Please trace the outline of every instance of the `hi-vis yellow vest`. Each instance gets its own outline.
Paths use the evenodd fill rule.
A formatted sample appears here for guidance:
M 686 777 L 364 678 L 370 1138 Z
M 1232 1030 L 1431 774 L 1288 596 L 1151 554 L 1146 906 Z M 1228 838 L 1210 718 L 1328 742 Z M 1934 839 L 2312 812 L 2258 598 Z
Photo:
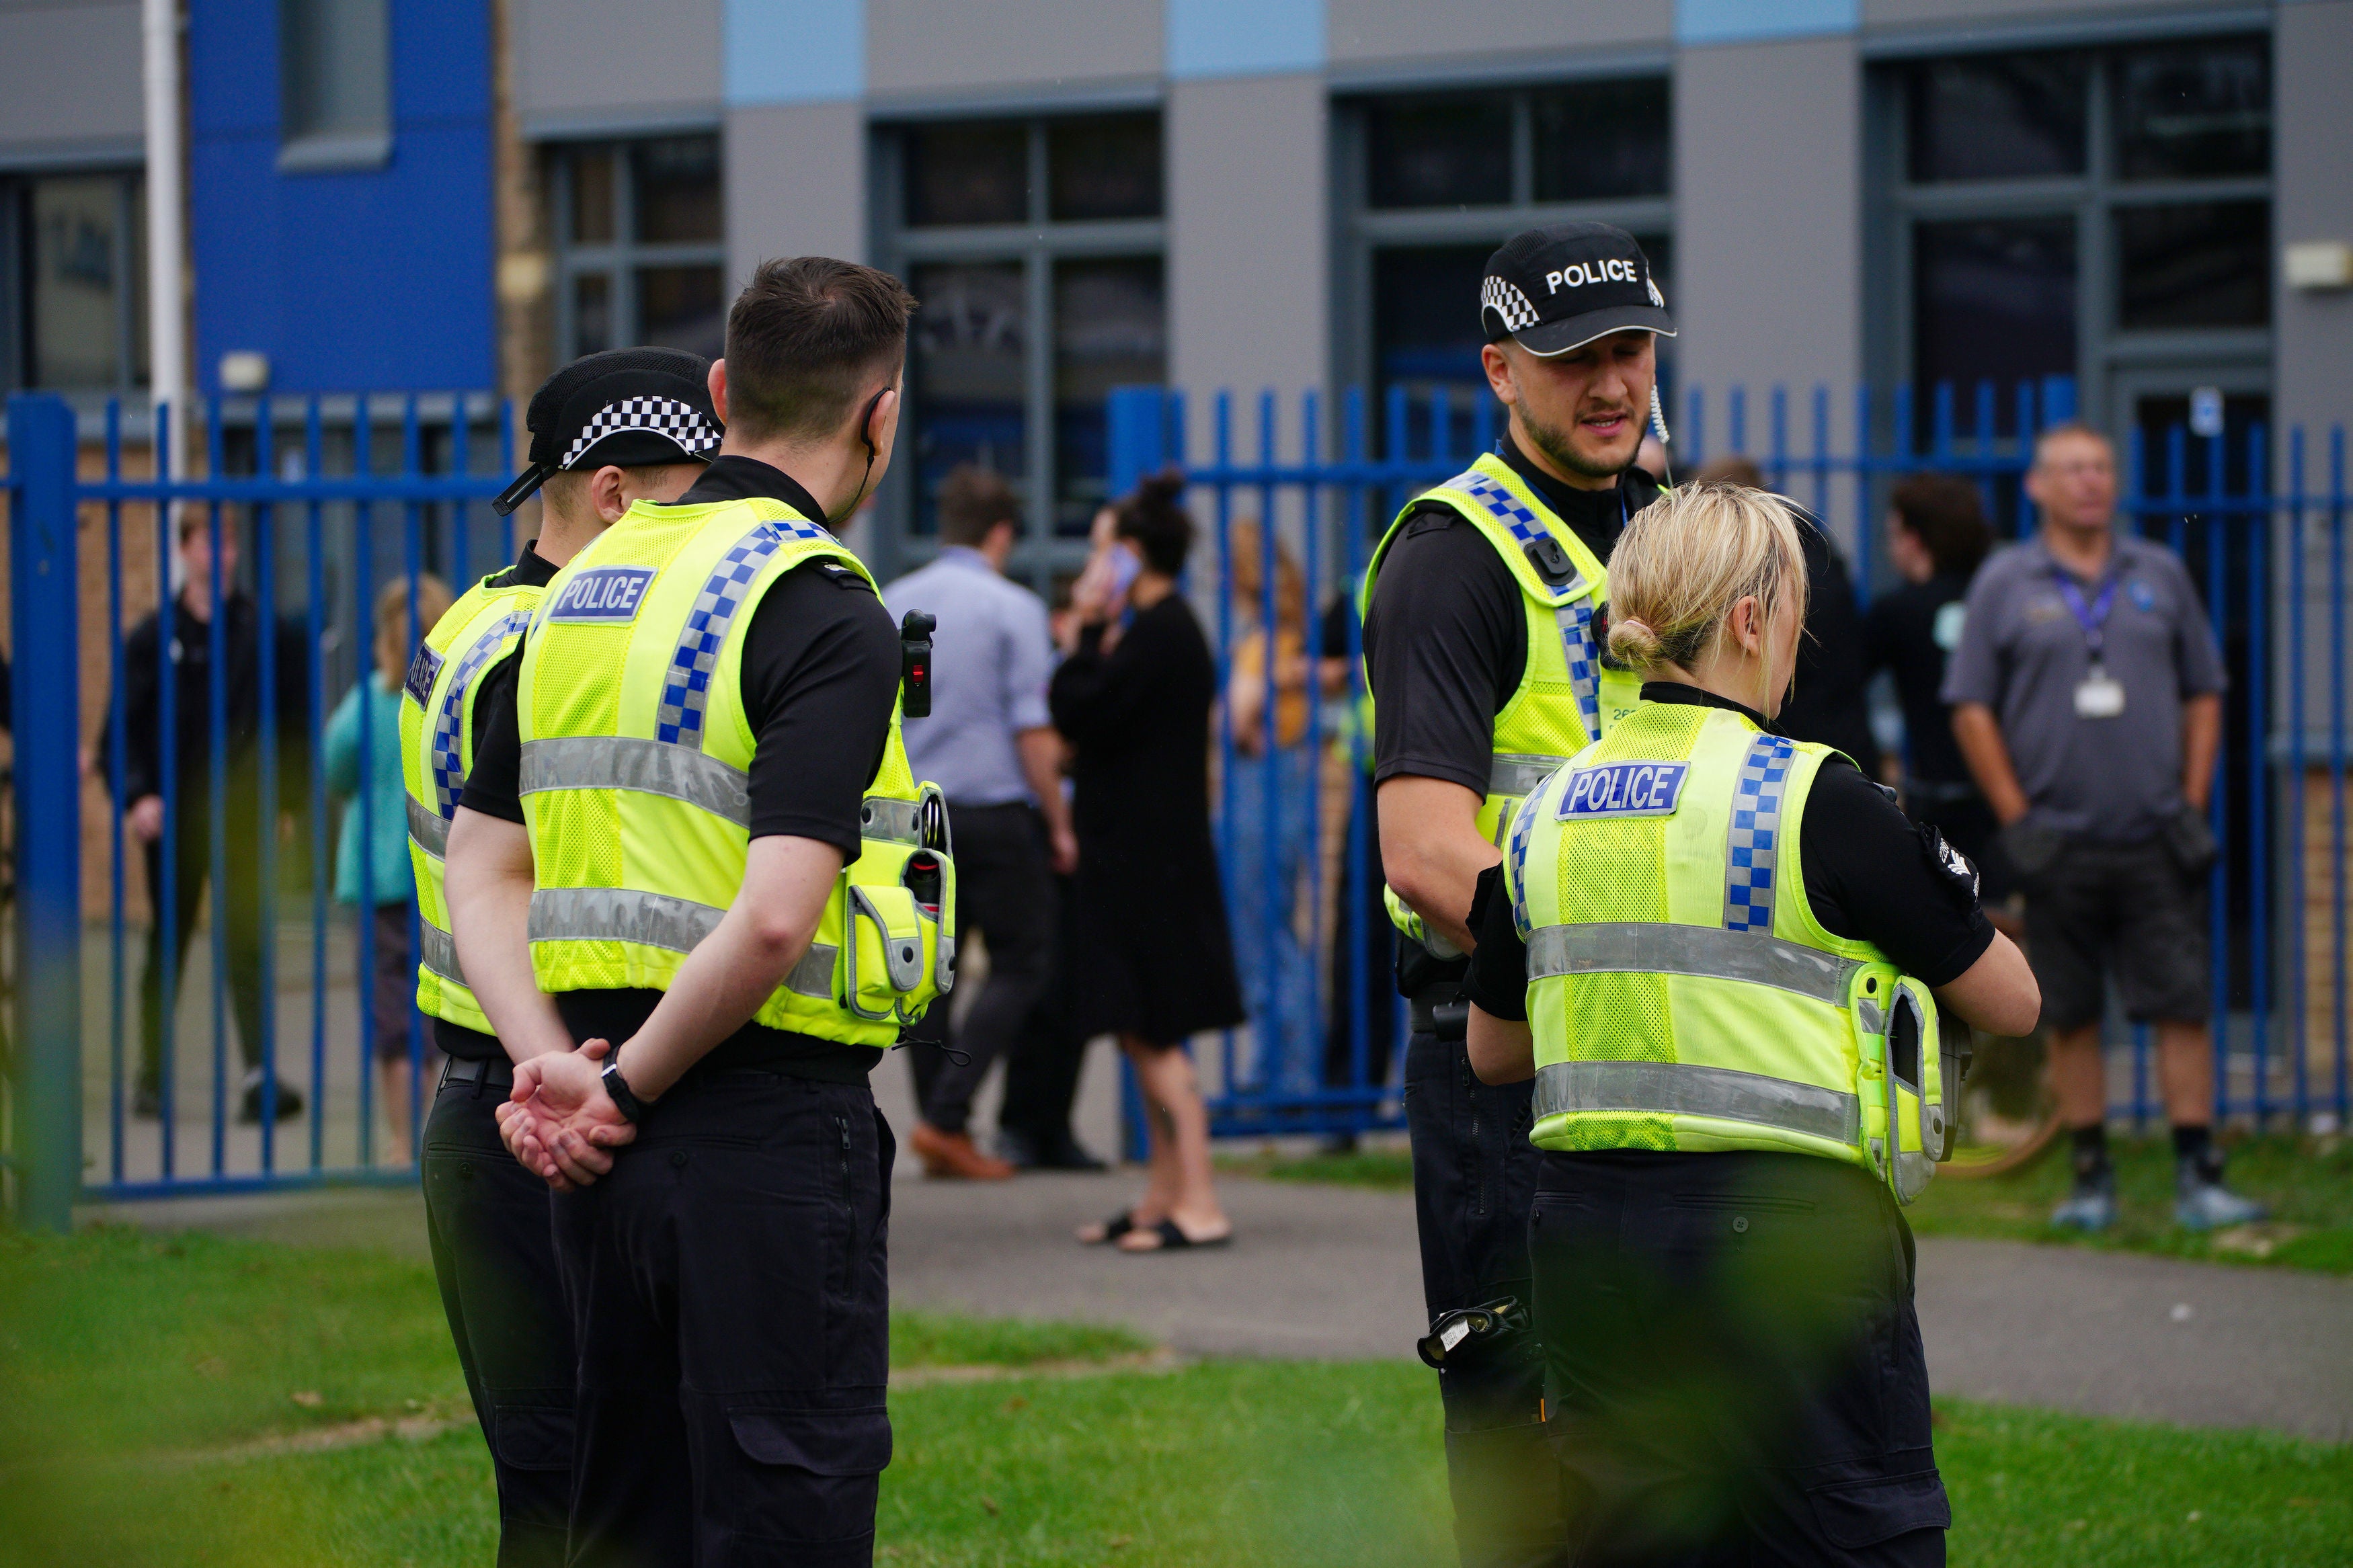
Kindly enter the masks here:
M 1443 502 L 1472 523 L 1501 556 L 1519 587 L 1527 626 L 1527 655 L 1520 685 L 1494 719 L 1490 784 L 1477 819 L 1481 832 L 1500 847 L 1514 805 L 1570 755 L 1599 738 L 1639 700 L 1640 677 L 1605 663 L 1607 570 L 1573 531 L 1499 456 L 1486 453 L 1469 469 L 1416 498 L 1397 519 L 1376 550 L 1360 592 L 1360 614 L 1368 612 L 1377 573 L 1407 518 L 1427 501 Z M 1404 934 L 1453 957 L 1451 946 L 1427 931 L 1419 915 L 1391 891 L 1386 897 L 1393 922 Z
M 482 678 L 521 638 L 543 590 L 533 584 L 495 585 L 487 577 L 464 595 L 427 635 L 406 673 L 400 719 L 403 770 L 410 850 L 420 921 L 417 1004 L 422 1013 L 481 1033 L 492 1028 L 466 984 L 457 958 L 444 886 L 444 856 L 449 826 L 471 765 L 471 723 L 475 693 Z
M 1527 1004 L 1536 1061 L 1532 1142 L 1546 1150 L 1765 1150 L 1810 1153 L 1868 1168 L 1907 1203 L 1926 1186 L 1947 1145 L 1935 1001 L 1871 943 L 1832 936 L 1817 922 L 1805 894 L 1799 830 L 1809 789 L 1831 749 L 1766 734 L 1737 712 L 1694 705 L 1643 702 L 1526 798 L 1511 823 L 1504 882 L 1527 952 Z
M 691 506 L 638 504 L 553 580 L 535 615 L 517 682 L 522 794 L 536 868 L 529 923 L 534 973 L 543 991 L 668 987 L 688 952 L 716 926 L 740 889 L 749 844 L 748 773 L 755 740 L 741 701 L 742 640 L 761 596 L 783 574 L 816 559 L 835 563 L 873 584 L 863 564 L 819 524 L 764 498 Z M 911 777 L 895 700 L 887 743 L 863 806 L 863 852 L 840 873 L 807 953 L 754 1016 L 756 1023 L 847 1044 L 885 1047 L 952 983 L 955 891 L 944 804 L 938 788 Z

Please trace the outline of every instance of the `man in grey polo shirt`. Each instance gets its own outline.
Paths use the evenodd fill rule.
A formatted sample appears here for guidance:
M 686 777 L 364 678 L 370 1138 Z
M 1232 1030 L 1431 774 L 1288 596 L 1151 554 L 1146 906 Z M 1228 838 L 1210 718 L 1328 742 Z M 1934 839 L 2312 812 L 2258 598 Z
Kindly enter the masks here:
M 991 1064 L 1015 1038 L 1050 979 L 1057 909 L 1048 865 L 1066 872 L 1076 864 L 1076 844 L 1060 783 L 1060 739 L 1051 726 L 1045 693 L 1053 661 L 1046 607 L 1035 595 L 1002 575 L 1019 531 L 1020 504 L 1002 479 L 967 466 L 949 474 L 938 501 L 942 551 L 932 563 L 887 585 L 883 595 L 893 618 L 917 609 L 937 617 L 931 717 L 905 726 L 904 742 L 913 775 L 938 783 L 947 798 L 955 851 L 958 930 L 984 933 L 990 976 L 956 1030 L 945 1005 L 934 1006 L 911 1034 L 921 1118 L 909 1141 L 930 1176 L 983 1180 L 1010 1177 L 1015 1167 L 979 1152 L 965 1131 L 972 1098 Z
M 2116 477 L 2112 446 L 2098 431 L 2070 422 L 2040 436 L 2026 486 L 2044 521 L 2036 537 L 1997 552 L 1976 575 L 1941 694 L 1969 770 L 2003 827 L 2002 841 L 2028 893 L 2028 952 L 2042 993 L 2053 1084 L 2073 1138 L 2074 1188 L 2052 1223 L 2099 1231 L 2113 1223 L 2116 1201 L 2105 1137 L 2106 1094 L 2100 1036 L 2107 977 L 2113 976 L 2130 1018 L 2156 1025 L 2163 1090 L 2178 1158 L 2177 1220 L 2197 1230 L 2260 1219 L 2263 1209 L 2222 1186 L 2222 1152 L 2211 1142 L 2212 1065 L 2204 879 L 2216 850 L 2204 819 L 2221 736 L 2224 669 L 2189 574 L 2170 549 L 2116 530 Z

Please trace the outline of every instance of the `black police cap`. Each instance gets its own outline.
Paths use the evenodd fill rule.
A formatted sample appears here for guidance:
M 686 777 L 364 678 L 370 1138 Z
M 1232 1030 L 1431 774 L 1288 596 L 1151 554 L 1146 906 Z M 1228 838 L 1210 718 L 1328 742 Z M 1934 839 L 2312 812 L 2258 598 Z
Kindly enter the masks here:
M 670 348 L 632 348 L 589 354 L 558 370 L 537 391 L 527 408 L 530 465 L 491 504 L 498 515 L 509 515 L 555 473 L 607 466 L 635 467 L 708 460 L 717 453 L 723 429 L 710 398 L 707 381 L 711 363 L 700 355 Z
M 1489 258 L 1481 290 L 1481 321 L 1490 342 L 1512 337 L 1525 350 L 1541 357 L 1553 357 L 1614 332 L 1636 329 L 1672 338 L 1676 332 L 1645 254 L 1630 234 L 1609 224 L 1577 222 L 1528 230 L 1511 238 Z

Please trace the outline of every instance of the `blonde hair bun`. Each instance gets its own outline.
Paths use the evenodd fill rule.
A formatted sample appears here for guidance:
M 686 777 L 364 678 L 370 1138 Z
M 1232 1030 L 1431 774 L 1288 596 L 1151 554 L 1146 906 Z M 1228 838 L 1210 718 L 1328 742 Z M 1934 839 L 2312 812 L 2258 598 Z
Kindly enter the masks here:
M 1608 644 L 1609 652 L 1620 661 L 1633 667 L 1647 668 L 1654 666 L 1661 661 L 1662 646 L 1658 635 L 1648 624 L 1638 618 L 1627 617 L 1614 620 L 1609 626 Z

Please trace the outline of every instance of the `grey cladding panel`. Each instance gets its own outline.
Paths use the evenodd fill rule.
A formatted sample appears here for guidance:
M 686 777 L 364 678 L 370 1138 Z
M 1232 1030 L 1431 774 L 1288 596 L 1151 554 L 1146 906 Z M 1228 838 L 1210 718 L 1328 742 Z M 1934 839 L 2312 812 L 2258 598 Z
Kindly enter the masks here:
M 869 90 L 877 93 L 938 91 L 951 93 L 998 84 L 1158 74 L 1164 63 L 1164 12 L 1162 0 L 999 0 L 988 5 L 959 4 L 952 0 L 868 0 Z
M 723 0 L 663 0 L 656 5 L 638 0 L 514 0 L 518 22 L 516 30 L 518 108 L 524 121 L 594 121 L 602 113 L 624 124 L 631 109 L 673 110 L 681 104 L 707 103 L 715 120 L 723 95 Z
M 1335 64 L 1409 57 L 1433 65 L 1452 58 L 1536 51 L 1556 55 L 1565 50 L 1637 44 L 1667 45 L 1673 37 L 1672 0 L 1432 0 L 1419 5 L 1399 5 L 1394 0 L 1327 0 L 1329 53 Z
M 143 131 L 142 50 L 139 5 L 119 4 L 34 6 L 0 5 L 0 148 L 30 150 L 43 144 L 67 149 L 77 143 L 139 141 Z

